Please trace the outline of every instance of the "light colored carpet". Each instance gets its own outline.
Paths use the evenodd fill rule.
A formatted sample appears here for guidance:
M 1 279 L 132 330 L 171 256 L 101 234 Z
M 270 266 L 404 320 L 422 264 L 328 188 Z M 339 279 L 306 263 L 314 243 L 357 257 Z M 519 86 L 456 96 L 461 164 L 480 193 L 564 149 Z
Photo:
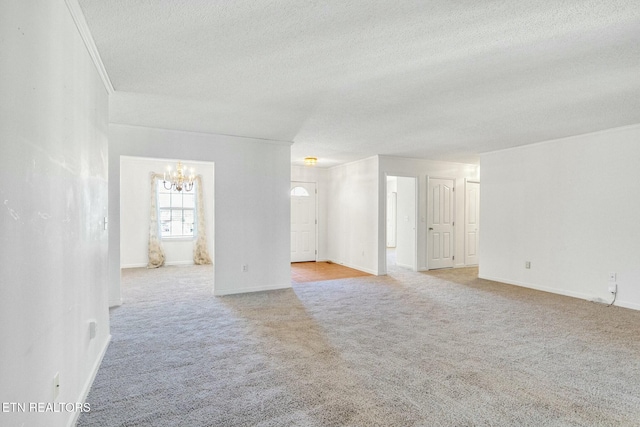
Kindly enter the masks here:
M 124 270 L 123 277 L 123 306 L 111 311 L 112 341 L 87 400 L 92 412 L 80 415 L 79 426 L 620 426 L 639 426 L 640 420 L 640 312 L 612 307 L 478 279 L 476 268 L 420 273 L 390 267 L 390 276 L 356 278 L 294 285 L 293 289 L 222 297 L 211 296 L 211 266 Z

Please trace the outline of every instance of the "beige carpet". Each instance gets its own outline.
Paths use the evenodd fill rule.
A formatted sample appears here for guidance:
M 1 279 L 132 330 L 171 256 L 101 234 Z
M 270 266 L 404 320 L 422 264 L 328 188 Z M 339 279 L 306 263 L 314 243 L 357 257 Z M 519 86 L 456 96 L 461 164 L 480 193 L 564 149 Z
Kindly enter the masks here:
M 113 339 L 88 398 L 92 412 L 81 415 L 79 426 L 609 426 L 640 426 L 640 312 L 618 308 L 477 279 L 475 269 L 461 269 L 422 274 L 391 267 L 390 276 L 356 278 L 294 285 L 293 289 L 213 298 L 210 292 L 212 271 L 210 266 L 125 270 L 123 274 L 123 306 L 111 311 Z

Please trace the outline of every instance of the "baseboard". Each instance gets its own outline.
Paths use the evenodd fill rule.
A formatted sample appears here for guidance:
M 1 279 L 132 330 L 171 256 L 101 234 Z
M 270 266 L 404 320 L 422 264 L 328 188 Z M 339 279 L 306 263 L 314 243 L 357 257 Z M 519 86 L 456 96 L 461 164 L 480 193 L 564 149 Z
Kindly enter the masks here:
M 231 295 L 236 294 L 256 292 L 284 289 L 291 288 L 291 283 L 284 285 L 269 285 L 259 286 L 241 289 L 214 289 L 214 295 L 217 296 Z
M 344 263 L 335 261 L 331 261 L 332 263 L 340 265 L 357 270 L 368 273 L 374 275 L 379 275 L 379 273 L 375 270 L 359 266 L 348 263 Z
M 488 280 L 512 285 L 547 292 L 586 300 L 590 301 L 596 297 L 596 296 L 588 294 L 560 289 L 555 288 L 551 288 L 518 281 L 508 280 L 501 278 L 494 277 L 482 275 L 477 275 L 481 279 Z
M 631 309 L 640 311 L 640 304 L 630 302 L 622 301 L 624 300 L 620 301 L 616 301 L 613 306 L 616 306 Z
M 456 269 L 463 268 L 478 267 L 478 264 L 467 265 L 465 264 L 457 264 L 452 267 L 449 267 L 441 268 L 441 270 L 446 270 L 444 269 L 451 268 Z M 417 271 L 422 272 L 432 270 L 427 267 L 428 266 L 422 266 L 424 267 L 419 267 Z M 435 269 L 433 270 L 437 270 L 439 269 Z
M 113 336 L 109 335 L 100 353 L 98 358 L 94 364 L 92 371 L 90 376 L 85 383 L 79 399 L 76 401 L 84 404 L 97 374 L 112 338 Z M 76 411 L 70 421 L 68 425 L 70 427 L 76 426 L 79 417 L 81 412 Z
M 147 267 L 147 263 L 134 263 L 130 264 L 121 264 L 120 268 L 123 269 L 136 268 L 140 268 Z
M 113 301 L 109 301 L 109 308 L 113 308 L 116 307 L 121 306 L 123 302 L 121 298 L 120 299 Z
M 577 292 L 545 287 L 527 283 L 502 279 L 483 275 L 477 276 L 482 279 L 513 285 L 542 291 L 585 300 L 593 302 L 597 302 L 607 304 L 611 301 L 604 301 L 601 297 L 593 295 Z M 617 307 L 626 308 L 640 311 L 640 304 L 617 299 L 613 305 Z
M 164 266 L 173 266 L 190 265 L 194 265 L 194 264 L 193 260 L 189 260 L 187 261 L 183 261 L 165 262 Z M 133 263 L 129 264 L 123 264 L 121 265 L 121 269 L 137 268 L 145 268 L 149 265 L 146 263 Z
M 165 262 L 165 266 L 175 266 L 190 265 L 194 265 L 193 259 L 188 261 L 181 261 L 169 262 Z

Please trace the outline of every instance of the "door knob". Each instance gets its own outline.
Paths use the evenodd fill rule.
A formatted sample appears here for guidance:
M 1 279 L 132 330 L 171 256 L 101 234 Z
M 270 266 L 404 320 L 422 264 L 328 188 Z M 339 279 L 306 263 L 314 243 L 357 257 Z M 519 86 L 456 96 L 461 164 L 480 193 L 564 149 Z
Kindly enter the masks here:
M 434 229 L 431 227 L 430 226 L 429 231 L 432 231 Z

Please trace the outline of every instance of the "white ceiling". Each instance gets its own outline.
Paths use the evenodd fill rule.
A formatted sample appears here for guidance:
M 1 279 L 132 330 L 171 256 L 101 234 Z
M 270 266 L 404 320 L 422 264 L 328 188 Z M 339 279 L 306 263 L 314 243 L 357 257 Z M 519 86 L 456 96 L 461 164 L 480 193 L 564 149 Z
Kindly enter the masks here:
M 456 1 L 342 0 L 338 1 L 250 0 L 78 0 L 116 93 L 110 99 L 110 122 L 291 141 L 294 164 L 309 154 L 319 157 L 319 166 L 328 166 L 377 154 L 425 158 L 476 163 L 478 153 L 632 124 L 640 123 L 640 3 L 636 0 Z

